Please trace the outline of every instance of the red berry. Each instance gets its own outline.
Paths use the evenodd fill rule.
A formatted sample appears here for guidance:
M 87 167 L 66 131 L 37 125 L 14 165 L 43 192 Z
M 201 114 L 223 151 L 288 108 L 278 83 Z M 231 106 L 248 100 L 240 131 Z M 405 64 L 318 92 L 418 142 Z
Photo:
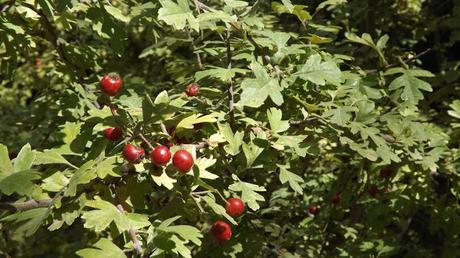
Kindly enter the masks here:
M 371 185 L 368 190 L 368 192 L 371 196 L 375 198 L 378 195 L 379 191 L 378 187 L 375 185 Z
M 171 153 L 168 147 L 161 145 L 159 145 L 152 151 L 151 156 L 151 161 L 155 164 L 159 166 L 163 166 L 167 164 L 171 158 Z
M 198 84 L 196 83 L 193 83 L 189 84 L 186 88 L 185 93 L 186 91 L 187 96 L 191 97 L 196 96 L 198 95 L 200 88 Z
M 226 209 L 227 214 L 228 214 L 233 217 L 237 217 L 241 215 L 244 211 L 245 210 L 245 206 L 242 200 L 238 198 L 230 198 L 227 200 Z
M 337 205 L 341 200 L 341 198 L 340 194 L 336 193 L 338 194 L 333 195 L 330 200 L 333 205 Z
M 109 74 L 104 76 L 103 76 L 101 80 L 101 89 L 105 94 L 109 96 L 113 96 L 117 95 L 118 92 L 122 86 L 122 80 L 120 76 L 116 74 Z
M 126 144 L 124 147 L 123 152 L 123 156 L 128 162 L 133 163 L 140 163 L 143 158 L 145 154 L 145 153 L 144 149 L 137 147 L 131 144 Z
M 309 213 L 313 215 L 314 215 L 318 214 L 319 209 L 318 208 L 316 205 L 310 205 L 308 209 Z
M 188 151 L 184 150 L 180 150 L 176 151 L 173 157 L 173 166 L 180 172 L 184 174 L 188 172 L 192 168 L 194 161 L 193 163 L 193 158 L 191 154 Z
M 122 130 L 119 128 L 113 128 L 112 127 L 104 129 L 103 133 L 105 138 L 111 141 L 118 141 L 122 136 Z
M 211 228 L 211 233 L 214 239 L 220 242 L 226 241 L 230 239 L 232 235 L 232 231 L 231 228 L 228 223 L 227 223 L 223 221 L 219 220 L 215 222 Z
M 392 172 L 391 168 L 387 167 L 385 167 L 381 169 L 379 174 L 381 178 L 387 179 L 391 178 L 392 174 Z

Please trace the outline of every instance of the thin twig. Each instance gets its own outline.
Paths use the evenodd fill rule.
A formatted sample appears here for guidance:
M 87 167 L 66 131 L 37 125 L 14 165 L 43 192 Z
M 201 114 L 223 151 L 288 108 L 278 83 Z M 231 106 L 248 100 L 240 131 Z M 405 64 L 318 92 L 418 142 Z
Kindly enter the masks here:
M 137 237 L 137 231 L 135 228 L 131 227 L 130 226 L 128 230 L 129 236 L 130 238 L 133 243 L 134 249 L 137 253 L 141 253 L 142 251 L 142 244 Z M 116 185 L 112 184 L 108 187 L 112 188 L 113 194 L 112 194 L 114 198 L 118 204 L 116 206 L 119 211 L 123 214 L 126 213 L 126 212 L 123 207 L 120 203 L 120 201 L 116 193 L 115 186 Z
M 161 130 L 163 133 L 164 134 L 169 137 L 170 135 L 164 123 L 162 122 L 160 122 L 160 126 Z
M 196 144 L 194 144 L 196 150 L 197 150 L 209 147 L 209 142 L 205 140 L 205 141 L 200 142 Z
M 365 71 L 367 75 L 377 74 L 378 73 L 384 70 L 398 66 L 400 63 L 399 61 L 398 63 L 394 63 L 383 67 L 378 69 L 369 70 Z M 414 56 L 410 58 L 408 58 L 402 61 L 405 64 L 409 64 L 413 62 L 417 59 L 431 51 L 431 48 L 429 48 L 425 50 Z
M 228 82 L 227 94 L 228 96 L 229 116 L 229 120 L 232 130 L 235 130 L 236 128 L 234 113 L 234 100 L 233 83 L 233 79 L 229 77 Z M 231 41 L 231 27 L 227 25 L 227 35 L 226 39 L 227 51 L 227 69 L 232 69 L 232 59 L 231 44 L 230 39 Z
M 192 49 L 196 56 L 197 62 L 199 69 L 202 69 L 203 67 L 203 66 L 202 62 L 201 57 L 194 42 L 194 40 L 189 29 L 186 27 L 185 26 L 185 30 L 187 34 L 189 40 L 191 41 Z
M 300 127 L 304 127 L 306 126 L 315 124 L 318 120 L 317 118 L 313 117 L 309 117 L 305 119 L 300 121 L 290 121 L 291 126 Z
M 154 149 L 153 145 L 150 143 L 142 133 L 138 133 L 138 136 L 142 139 L 144 143 L 146 143 L 148 147 L 152 150 Z

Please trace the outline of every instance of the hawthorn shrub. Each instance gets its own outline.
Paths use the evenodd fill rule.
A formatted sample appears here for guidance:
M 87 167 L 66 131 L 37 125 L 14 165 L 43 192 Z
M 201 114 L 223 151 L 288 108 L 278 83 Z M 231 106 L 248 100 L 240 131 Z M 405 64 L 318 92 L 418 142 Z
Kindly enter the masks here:
M 451 33 L 448 41 L 429 41 L 439 26 L 452 33 L 458 24 L 460 1 L 445 1 L 450 7 L 431 8 L 435 1 L 398 0 L 364 1 L 308 1 L 173 0 L 87 1 L 13 0 L 0 3 L 0 86 L 0 201 L 0 254 L 7 257 L 416 257 L 456 257 L 460 251 L 458 199 L 460 195 L 459 171 L 460 111 L 458 57 L 446 57 L 447 50 L 460 42 L 459 34 Z M 433 52 L 444 58 L 422 61 Z M 430 17 L 437 24 L 432 24 L 420 17 Z M 446 20 L 445 12 L 455 19 Z

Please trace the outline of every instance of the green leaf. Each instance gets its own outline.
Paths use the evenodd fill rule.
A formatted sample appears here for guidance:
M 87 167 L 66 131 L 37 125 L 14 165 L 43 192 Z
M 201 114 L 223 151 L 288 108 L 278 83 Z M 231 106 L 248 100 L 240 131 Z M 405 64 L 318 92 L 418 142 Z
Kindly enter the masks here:
M 37 0 L 37 4 L 41 7 L 42 11 L 45 13 L 48 18 L 51 18 L 51 21 L 55 21 L 55 17 L 53 11 L 54 9 L 50 1 L 46 0 Z
M 158 176 L 151 174 L 151 176 L 153 180 L 157 185 L 161 186 L 165 186 L 166 188 L 171 190 L 174 186 L 174 183 L 178 180 L 169 177 L 166 172 L 164 172 L 159 176 Z
M 79 142 L 75 145 L 76 144 L 72 145 L 72 144 L 77 138 L 80 133 L 81 129 L 81 124 L 77 122 L 73 123 L 68 122 L 61 128 L 60 132 L 64 134 L 64 136 L 63 140 L 65 144 L 63 145 L 58 149 L 61 154 L 73 154 L 82 152 L 82 148 L 84 148 L 85 147 L 80 145 L 82 144 Z
M 48 217 L 49 213 L 49 208 L 36 208 L 28 210 L 22 212 L 16 213 L 2 219 L 2 221 L 15 221 L 15 223 L 26 221 L 14 231 L 18 234 L 23 234 L 27 237 L 33 235 L 38 229 L 42 224 L 44 220 Z
M 172 226 L 169 226 L 163 230 L 166 232 L 170 232 L 178 235 L 182 238 L 187 241 L 190 241 L 197 245 L 201 245 L 201 241 L 202 240 L 198 239 L 203 237 L 199 230 L 196 228 L 192 226 L 188 225 L 176 225 Z
M 346 137 L 340 137 L 340 140 L 342 144 L 346 144 L 350 146 L 350 150 L 351 149 L 357 152 L 362 156 L 370 160 L 371 161 L 376 161 L 378 157 L 377 153 L 373 150 L 369 148 L 367 144 L 360 144 L 356 143 L 352 140 Z
M 356 111 L 357 111 L 357 107 L 345 106 L 336 106 L 335 108 L 325 111 L 322 116 L 325 118 L 330 118 L 330 122 L 341 126 L 346 126 L 350 121 L 352 117 L 351 112 Z
M 44 150 L 46 151 L 42 152 L 35 151 L 36 157 L 35 162 L 34 160 L 34 165 L 55 164 L 65 164 L 74 167 L 71 163 L 70 163 L 60 154 L 58 150 Z
M 154 102 L 155 105 L 164 104 L 168 104 L 170 101 L 170 99 L 167 91 L 165 90 L 161 92 L 160 92 L 155 99 Z
M 22 148 L 19 153 L 14 162 L 14 171 L 17 172 L 30 169 L 31 168 L 36 156 L 34 152 L 31 149 L 31 148 L 30 144 L 25 144 Z
M 125 215 L 118 210 L 116 206 L 109 202 L 103 200 L 97 197 L 93 200 L 87 201 L 85 205 L 94 209 L 95 210 L 85 211 L 81 217 L 85 220 L 84 227 L 94 230 L 96 232 L 100 232 L 107 228 L 110 224 L 110 223 L 114 222 L 120 231 L 124 231 L 129 229 L 129 224 L 128 220 Z
M 247 6 L 248 6 L 248 2 L 236 0 L 224 0 L 227 6 L 229 6 L 229 7 L 234 9 L 243 8 Z
M 233 78 L 235 77 L 237 73 L 242 74 L 244 74 L 248 72 L 248 70 L 239 68 L 233 68 L 229 69 L 227 68 L 215 67 L 215 68 L 203 70 L 204 71 L 198 71 L 195 73 L 195 77 L 196 81 L 198 81 L 204 78 L 209 77 L 219 79 L 224 82 L 228 82 L 228 80 Z
M 2 174 L 10 174 L 14 172 L 14 168 L 10 161 L 9 156 L 8 148 L 4 145 L 0 144 L 0 176 L 1 178 Z
M 36 186 L 32 181 L 40 178 L 40 173 L 36 171 L 32 170 L 26 170 L 18 172 L 9 175 L 3 176 L 5 177 L 0 176 L 0 192 L 1 192 L 7 195 L 10 195 L 14 193 L 25 196 L 26 195 L 30 195 Z
M 252 165 L 260 154 L 263 152 L 264 148 L 257 146 L 251 139 L 251 142 L 247 143 L 243 142 L 242 148 L 246 158 L 248 167 L 251 167 Z
M 212 166 L 216 163 L 216 159 L 211 156 L 210 158 L 200 157 L 202 158 L 197 158 L 194 162 L 194 164 L 198 167 L 199 171 L 199 177 L 205 179 L 210 179 L 212 180 L 217 178 L 220 177 L 206 170 Z
M 324 2 L 320 3 L 316 9 L 316 10 L 320 10 L 328 6 L 330 7 L 334 7 L 338 5 L 345 4 L 347 3 L 347 0 L 329 0 L 325 1 L 322 1 Z
M 228 144 L 224 146 L 224 150 L 229 154 L 234 156 L 238 154 L 240 151 L 240 147 L 241 147 L 244 134 L 243 132 L 236 132 L 234 135 L 231 128 L 229 124 L 225 123 L 227 124 L 220 124 L 218 125 L 220 134 L 224 137 Z
M 134 228 L 135 229 L 139 229 L 147 227 L 151 225 L 150 221 L 148 216 L 144 214 L 132 213 L 126 213 L 125 215 L 128 221 L 130 227 Z
M 94 248 L 88 248 L 82 249 L 76 252 L 77 255 L 84 258 L 127 258 L 123 251 L 110 240 L 106 238 L 101 238 L 94 246 Z
M 217 10 L 211 10 L 211 11 L 199 14 L 197 17 L 197 18 L 200 23 L 203 22 L 216 22 L 220 21 L 227 22 L 235 22 L 237 21 L 237 17 L 235 15 L 231 15 L 223 11 Z
M 187 0 L 180 0 L 176 3 L 171 0 L 160 0 L 162 7 L 158 12 L 158 19 L 163 21 L 167 24 L 173 26 L 176 30 L 180 30 L 184 29 L 187 23 L 189 24 L 190 28 L 194 29 L 195 31 L 199 31 L 199 25 L 198 20 L 194 17 L 192 12 L 190 9 L 189 4 Z
M 304 157 L 306 156 L 308 148 L 306 147 L 302 147 L 301 144 L 306 138 L 308 136 L 302 135 L 292 135 L 294 136 L 286 135 L 277 135 L 278 138 L 276 142 L 272 143 L 272 147 L 279 150 L 284 150 L 286 147 L 294 149 L 294 150 L 298 156 Z
M 120 175 L 121 174 L 117 173 L 118 164 L 116 155 L 105 159 L 97 165 L 96 169 L 96 173 L 98 177 L 102 179 L 109 175 L 115 177 L 120 177 Z
M 94 168 L 95 161 L 94 160 L 90 160 L 82 165 L 80 168 L 75 171 L 69 182 L 68 187 L 65 192 L 64 191 L 65 196 L 76 196 L 77 186 L 81 184 L 86 184 L 93 180 L 97 175 Z
M 108 5 L 104 5 L 104 9 L 113 17 L 116 19 L 125 23 L 129 23 L 130 22 L 130 18 L 124 15 L 121 10 L 112 6 Z
M 204 115 L 200 114 L 194 114 L 192 115 L 187 117 L 181 120 L 176 126 L 176 130 L 181 129 L 179 128 L 192 129 L 194 124 L 205 123 L 212 123 L 216 122 L 216 116 L 213 114 Z
M 330 60 L 322 63 L 320 54 L 314 54 L 309 57 L 304 65 L 294 75 L 304 80 L 309 81 L 315 84 L 322 85 L 320 86 L 326 85 L 326 82 L 334 85 L 338 85 L 341 81 L 341 72 L 336 63 Z
M 241 199 L 246 203 L 247 203 L 249 208 L 255 211 L 259 209 L 260 207 L 258 203 L 258 201 L 265 201 L 265 198 L 257 192 L 265 192 L 266 190 L 264 187 L 257 185 L 241 181 L 236 175 L 232 175 L 232 177 L 236 182 L 232 184 L 229 186 L 229 190 L 237 192 L 241 192 Z
M 453 109 L 446 112 L 451 116 L 455 118 L 460 119 L 460 100 L 454 100 L 452 104 L 448 105 Z
M 424 97 L 421 91 L 422 90 L 430 92 L 432 91 L 431 85 L 423 80 L 417 78 L 416 76 L 423 77 L 430 77 L 434 75 L 426 71 L 422 70 L 404 70 L 402 76 L 398 77 L 391 82 L 389 86 L 389 90 L 393 91 L 403 87 L 403 91 L 401 95 L 401 99 L 408 102 L 410 104 L 417 104 L 420 99 L 421 101 Z
M 303 190 L 301 186 L 300 187 L 300 183 L 304 183 L 304 179 L 299 176 L 293 173 L 288 170 L 289 166 L 277 165 L 280 169 L 280 173 L 279 178 L 282 184 L 288 182 L 290 187 L 296 192 L 300 194 L 303 194 Z
M 69 182 L 69 179 L 61 172 L 59 171 L 54 173 L 50 176 L 44 179 L 43 180 L 43 184 L 41 185 L 42 189 L 51 192 L 58 192 L 66 186 Z
M 282 111 L 276 108 L 270 108 L 267 112 L 267 116 L 269 121 L 270 127 L 273 132 L 278 133 L 286 131 L 289 127 L 289 121 L 285 120 L 282 120 Z
M 253 108 L 259 107 L 264 104 L 265 100 L 270 96 L 271 100 L 278 106 L 284 102 L 283 97 L 281 93 L 282 89 L 277 79 L 273 78 L 269 76 L 266 70 L 262 65 L 257 62 L 252 62 L 251 67 L 256 79 L 247 78 L 242 82 L 241 87 L 243 90 L 240 97 L 240 100 L 237 104 L 241 106 L 255 107 Z
M 214 195 L 210 193 L 206 194 L 208 195 L 202 197 L 202 198 L 211 209 L 217 214 L 224 216 L 227 220 L 231 222 L 232 224 L 237 225 L 237 223 L 232 217 L 227 214 L 226 209 L 222 206 L 216 203 L 216 201 Z

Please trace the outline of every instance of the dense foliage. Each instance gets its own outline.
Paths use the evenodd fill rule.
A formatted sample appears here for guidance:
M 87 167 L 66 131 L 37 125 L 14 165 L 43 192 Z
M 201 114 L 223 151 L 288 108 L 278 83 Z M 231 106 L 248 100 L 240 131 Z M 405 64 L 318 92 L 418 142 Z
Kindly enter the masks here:
M 425 257 L 457 257 L 460 252 L 460 180 L 460 55 L 460 0 L 408 0 L 312 1 L 216 0 L 98 0 L 11 0 L 0 3 L 0 255 L 8 257 Z

